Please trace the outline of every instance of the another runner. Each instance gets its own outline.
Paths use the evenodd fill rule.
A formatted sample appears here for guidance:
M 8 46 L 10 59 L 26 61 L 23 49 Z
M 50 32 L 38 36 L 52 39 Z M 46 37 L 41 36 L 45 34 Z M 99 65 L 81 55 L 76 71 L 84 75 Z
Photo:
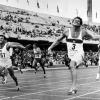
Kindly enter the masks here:
M 44 64 L 42 57 L 42 53 L 40 48 L 36 46 L 38 45 L 34 44 L 33 45 L 33 49 L 34 55 L 33 66 L 37 72 L 37 68 L 39 65 L 39 63 L 42 68 L 44 73 L 44 77 L 45 79 L 46 75 Z
M 3 72 L 8 71 L 9 74 L 16 84 L 17 90 L 19 90 L 18 80 L 17 79 L 15 75 L 14 76 L 14 71 L 13 71 L 11 58 L 13 50 L 12 48 L 15 47 L 20 47 L 24 48 L 24 47 L 16 43 L 13 43 L 7 42 L 5 37 L 4 32 L 1 31 L 0 36 L 0 73 L 3 78 L 3 82 L 6 83 L 7 79 L 7 73 L 3 75 L 5 76 L 2 76 L 2 71 L 5 71 Z

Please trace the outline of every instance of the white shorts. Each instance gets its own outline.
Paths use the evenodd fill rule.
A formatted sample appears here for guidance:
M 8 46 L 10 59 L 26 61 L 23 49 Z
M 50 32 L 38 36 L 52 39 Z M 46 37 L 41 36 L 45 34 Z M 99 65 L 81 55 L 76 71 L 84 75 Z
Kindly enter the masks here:
M 0 66 L 3 67 L 8 68 L 12 66 L 12 62 L 10 58 L 9 60 L 0 61 Z
M 82 52 L 76 52 L 72 54 L 68 54 L 68 57 L 72 60 L 70 61 L 75 61 L 76 63 L 76 65 L 80 65 L 83 61 L 84 55 L 84 51 L 80 51 Z

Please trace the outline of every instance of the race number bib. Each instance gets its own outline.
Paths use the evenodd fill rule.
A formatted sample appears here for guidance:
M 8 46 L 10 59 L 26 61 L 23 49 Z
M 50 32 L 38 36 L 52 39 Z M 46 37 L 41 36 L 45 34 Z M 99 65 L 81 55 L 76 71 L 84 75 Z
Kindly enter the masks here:
M 35 58 L 41 58 L 41 54 L 35 54 Z
M 76 47 L 76 44 L 73 43 L 72 46 L 72 50 L 74 51 Z
M 5 58 L 5 53 L 0 52 L 0 58 Z

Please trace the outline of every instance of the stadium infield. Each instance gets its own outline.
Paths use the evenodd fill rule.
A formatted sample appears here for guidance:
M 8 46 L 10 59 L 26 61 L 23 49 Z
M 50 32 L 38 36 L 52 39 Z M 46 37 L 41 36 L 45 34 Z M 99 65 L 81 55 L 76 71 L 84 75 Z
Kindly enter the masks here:
M 7 84 L 4 85 L 0 83 L 0 100 L 100 100 L 100 80 L 97 81 L 95 78 L 96 78 L 97 67 L 95 66 L 89 66 L 89 68 L 79 68 L 77 72 L 78 72 L 78 90 L 77 94 L 71 95 L 67 95 L 67 93 L 71 85 L 70 75 L 69 71 L 66 67 L 61 69 L 61 68 L 56 69 L 56 70 L 52 68 L 53 69 L 49 70 L 46 69 L 47 77 L 45 78 L 43 77 L 43 73 L 40 69 L 35 75 L 34 70 L 24 71 L 24 73 L 22 74 L 19 72 L 15 72 L 15 73 L 18 78 L 19 83 L 20 87 L 20 91 L 16 91 L 16 88 L 14 83 L 12 79 L 8 75 L 8 80 Z

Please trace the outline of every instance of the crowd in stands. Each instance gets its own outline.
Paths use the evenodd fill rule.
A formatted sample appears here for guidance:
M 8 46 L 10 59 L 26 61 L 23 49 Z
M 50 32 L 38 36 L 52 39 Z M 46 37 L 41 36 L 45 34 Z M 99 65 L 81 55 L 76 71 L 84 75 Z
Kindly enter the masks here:
M 7 34 L 8 32 L 10 36 L 13 36 L 13 34 L 19 37 L 23 35 L 27 36 L 25 37 L 31 37 L 29 38 L 36 37 L 43 37 L 47 35 L 51 36 L 56 35 L 54 36 L 58 36 L 60 35 L 55 33 L 61 33 L 61 28 L 60 26 L 56 26 L 56 23 L 48 21 L 51 23 L 47 23 L 47 19 L 42 19 L 44 18 L 40 17 L 37 15 L 31 16 L 33 15 L 23 13 L 18 13 L 12 12 L 0 11 L 0 30 L 4 30 Z M 58 21 L 57 22 L 58 24 Z
M 0 30 L 6 31 L 4 32 L 10 37 L 25 39 L 30 38 L 43 37 L 55 38 L 61 35 L 62 31 L 62 27 L 70 27 L 71 25 L 71 19 L 59 18 L 58 17 L 54 19 L 54 17 L 48 16 L 43 15 L 35 13 L 33 14 L 29 13 L 25 11 L 22 11 L 18 10 L 14 11 L 0 10 Z M 60 64 L 65 64 L 64 59 L 65 58 L 64 55 L 67 54 L 65 51 L 53 51 L 53 55 L 51 56 L 49 60 L 56 63 Z M 22 59 L 25 62 L 29 60 L 31 56 L 32 59 L 32 56 L 32 54 L 28 52 L 27 53 L 23 53 L 26 55 L 22 55 L 22 52 L 21 52 L 18 54 L 14 53 L 14 55 L 12 59 L 14 63 L 19 64 L 19 62 L 22 63 Z M 94 34 L 100 34 L 100 26 L 93 25 L 83 24 L 83 28 L 90 30 L 94 32 L 96 33 Z M 86 53 L 85 56 L 86 60 L 91 62 L 96 61 L 92 59 L 94 59 L 95 58 L 97 62 L 98 59 L 98 55 L 92 57 L 91 55 L 91 58 L 89 53 Z M 26 57 L 22 57 L 24 56 L 28 56 Z M 94 53 L 93 55 L 95 55 Z M 32 60 L 31 58 L 31 62 Z
M 32 65 L 33 60 L 34 58 L 34 54 L 32 49 L 30 50 L 23 51 L 23 50 L 16 48 L 15 47 L 13 54 L 12 59 L 11 57 L 14 66 L 18 66 L 16 67 L 21 66 L 23 68 L 31 67 L 33 66 L 29 66 Z M 70 60 L 67 55 L 67 52 L 65 51 L 53 51 L 52 54 L 48 54 L 46 51 L 42 51 L 42 58 L 44 58 L 45 63 L 46 61 L 46 66 L 44 67 L 49 67 L 53 65 L 68 65 L 68 64 Z M 83 62 L 84 64 L 82 65 L 87 65 L 84 67 L 87 67 L 88 65 L 92 65 L 90 66 L 94 65 L 98 65 L 98 58 L 99 58 L 97 54 L 97 52 L 93 52 L 90 50 L 89 52 L 85 52 L 84 62 Z
M 4 30 L 10 37 L 14 36 L 15 37 L 25 39 L 27 37 L 31 38 L 40 37 L 56 37 L 60 36 L 60 35 L 62 32 L 62 27 L 68 27 L 64 25 L 68 25 L 69 28 L 71 24 L 71 20 L 70 19 L 66 19 L 66 23 L 62 23 L 63 20 L 59 18 L 58 20 L 57 18 L 57 20 L 49 16 L 44 17 L 41 15 L 36 13 L 34 14 L 29 14 L 28 12 L 17 10 L 16 12 L 12 12 L 0 10 L 0 30 Z M 88 29 L 96 33 L 96 34 L 100 34 L 100 26 L 93 25 L 83 24 L 83 28 Z
M 94 32 L 95 33 L 99 35 L 100 35 L 100 26 L 93 25 L 83 24 L 83 26 L 84 28 Z

